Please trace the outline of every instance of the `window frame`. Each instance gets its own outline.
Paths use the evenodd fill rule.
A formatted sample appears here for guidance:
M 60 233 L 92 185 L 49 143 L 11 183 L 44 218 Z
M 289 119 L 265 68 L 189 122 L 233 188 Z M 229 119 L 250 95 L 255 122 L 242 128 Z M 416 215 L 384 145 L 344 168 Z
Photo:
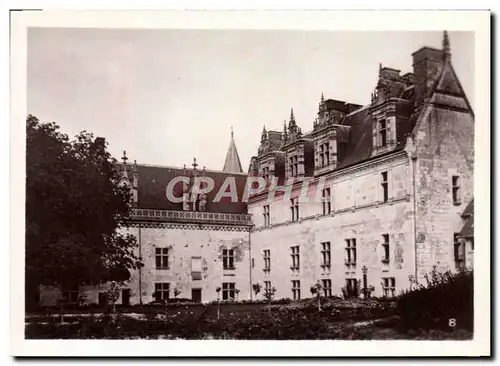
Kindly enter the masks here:
M 160 298 L 156 297 L 155 300 L 158 301 L 162 301 L 167 302 L 170 298 L 170 283 L 168 282 L 155 282 L 155 294 L 159 294 Z
M 301 298 L 301 285 L 300 280 L 292 280 L 292 288 L 293 300 L 296 301 L 300 300 Z
M 300 217 L 299 212 L 299 204 L 298 197 L 294 198 L 291 198 L 290 201 L 291 217 L 291 221 L 294 222 L 298 221 Z
M 330 279 L 322 279 L 322 284 L 324 297 L 331 297 L 332 295 L 332 280 Z
M 269 205 L 264 205 L 263 208 L 264 226 L 266 227 L 269 227 L 270 225 L 270 205 L 268 204 Z
M 158 269 L 162 270 L 166 269 L 170 269 L 170 263 L 169 259 L 170 255 L 170 251 L 169 248 L 165 247 L 155 247 L 155 268 Z
M 223 282 L 221 287 L 222 289 L 222 300 L 235 300 L 236 298 L 236 283 L 234 282 Z
M 320 243 L 321 247 L 321 267 L 325 269 L 326 268 L 331 268 L 331 242 L 329 241 L 325 241 L 327 242 L 322 242 Z
M 384 263 L 389 263 L 390 261 L 390 238 L 389 234 L 382 234 L 382 257 L 381 261 Z
M 325 187 L 322 191 L 322 203 L 323 215 L 328 215 L 332 212 L 331 207 L 331 187 Z
M 355 266 L 357 262 L 357 245 L 356 238 L 349 238 L 344 240 L 346 245 L 345 247 L 346 259 L 345 264 L 347 265 L 351 265 Z
M 289 157 L 290 171 L 290 173 L 291 177 L 295 177 L 298 176 L 298 155 L 293 155 Z
M 271 291 L 272 287 L 271 281 L 267 280 L 265 281 L 264 282 L 264 293 L 267 294 Z
M 393 297 L 395 296 L 396 288 L 396 284 L 395 277 L 384 277 L 382 278 L 383 296 L 386 297 Z M 389 296 L 389 292 L 391 292 L 391 296 Z
M 300 270 L 300 246 L 296 245 L 297 246 L 292 246 L 290 247 L 291 251 L 292 264 L 291 267 L 292 270 Z
M 265 272 L 269 272 L 271 269 L 271 258 L 270 249 L 264 249 L 263 252 L 264 266 L 263 271 Z
M 381 177 L 382 197 L 382 201 L 383 203 L 387 203 L 389 200 L 389 176 L 388 171 L 383 171 L 385 172 L 381 172 Z
M 78 303 L 78 301 L 80 297 L 80 288 L 77 284 L 72 286 L 61 286 L 61 293 L 62 299 L 65 303 L 72 304 Z
M 454 205 L 460 205 L 461 203 L 461 180 L 459 175 L 452 175 L 452 200 Z
M 388 126 L 389 122 L 388 119 L 381 119 L 378 123 L 378 147 L 382 148 L 388 145 Z
M 223 269 L 226 270 L 234 270 L 235 268 L 235 259 L 234 248 L 230 248 L 232 249 L 223 249 L 222 254 Z

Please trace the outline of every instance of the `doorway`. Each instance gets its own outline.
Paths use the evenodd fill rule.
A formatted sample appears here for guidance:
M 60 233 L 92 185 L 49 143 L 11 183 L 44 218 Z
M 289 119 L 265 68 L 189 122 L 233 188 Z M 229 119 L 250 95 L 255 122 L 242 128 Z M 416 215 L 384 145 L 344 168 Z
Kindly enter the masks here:
M 130 304 L 130 289 L 123 289 L 122 292 L 122 305 L 125 306 L 129 306 Z
M 192 301 L 195 302 L 201 302 L 202 300 L 202 289 L 200 288 L 193 288 L 192 291 Z

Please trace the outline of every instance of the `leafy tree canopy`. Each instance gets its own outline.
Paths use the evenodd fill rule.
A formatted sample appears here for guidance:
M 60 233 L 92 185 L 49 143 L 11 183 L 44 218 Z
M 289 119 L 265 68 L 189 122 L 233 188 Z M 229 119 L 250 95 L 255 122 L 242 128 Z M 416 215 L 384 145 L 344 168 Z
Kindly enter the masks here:
M 133 252 L 136 245 L 135 237 L 119 230 L 130 209 L 130 192 L 128 188 L 119 185 L 120 174 L 116 167 L 116 162 L 107 151 L 104 141 L 95 140 L 93 134 L 83 131 L 71 140 L 65 134 L 61 133 L 58 125 L 54 123 L 42 123 L 35 117 L 30 114 L 27 118 L 27 168 L 26 191 L 26 276 L 27 284 L 66 285 L 96 284 L 112 281 L 127 281 L 130 275 L 129 270 L 135 269 L 142 265 Z

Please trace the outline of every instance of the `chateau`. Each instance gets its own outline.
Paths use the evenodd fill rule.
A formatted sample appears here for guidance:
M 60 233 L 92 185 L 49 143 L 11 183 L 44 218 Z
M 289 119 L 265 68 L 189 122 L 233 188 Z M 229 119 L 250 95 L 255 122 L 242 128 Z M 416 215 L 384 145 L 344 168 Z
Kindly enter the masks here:
M 203 301 L 256 298 L 251 286 L 259 282 L 264 290 L 275 287 L 275 298 L 297 299 L 311 296 L 310 287 L 320 281 L 324 296 L 341 295 L 343 289 L 353 290 L 364 283 L 374 287 L 373 296 L 391 296 L 410 287 L 412 277 L 420 281 L 435 266 L 442 270 L 473 267 L 473 226 L 474 114 L 453 68 L 450 45 L 445 31 L 442 49 L 424 47 L 413 53 L 413 72 L 401 75 L 399 70 L 381 66 L 370 104 L 364 106 L 320 96 L 317 118 L 312 121 L 296 121 L 292 110 L 281 131 L 263 129 L 260 144 L 249 165 L 248 174 L 243 172 L 232 133 L 223 171 L 216 171 L 198 167 L 196 159 L 189 168 L 127 164 L 126 155 L 119 167 L 123 183 L 133 191 L 133 212 L 124 229 L 136 236 L 144 268 L 133 273 L 128 288 L 123 290 L 119 303 L 127 304 L 148 303 L 154 300 L 176 297 Z M 82 287 L 64 293 L 65 299 L 74 299 L 83 294 L 86 302 L 97 303 L 102 299 L 104 288 Z M 267 183 L 247 200 L 249 188 L 247 177 L 260 177 Z M 193 179 L 204 177 L 215 183 L 207 193 L 194 189 Z M 45 289 L 41 295 L 43 304 L 52 304 L 60 294 L 57 289 Z M 167 200 L 166 188 L 171 183 L 174 195 Z M 228 190 L 236 191 L 236 201 L 228 196 Z

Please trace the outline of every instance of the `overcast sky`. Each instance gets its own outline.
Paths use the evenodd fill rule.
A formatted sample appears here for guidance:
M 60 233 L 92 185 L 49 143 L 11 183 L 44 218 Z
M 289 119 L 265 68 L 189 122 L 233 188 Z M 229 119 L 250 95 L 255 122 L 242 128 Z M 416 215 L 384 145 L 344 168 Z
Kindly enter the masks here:
M 119 159 L 124 149 L 131 160 L 149 164 L 176 166 L 190 165 L 194 156 L 200 165 L 215 170 L 222 170 L 230 138 L 230 126 L 234 127 L 236 143 L 244 171 L 248 168 L 249 158 L 257 153 L 262 127 L 281 130 L 293 106 L 296 119 L 303 132 L 309 131 L 315 118 L 321 93 L 330 98 L 366 105 L 370 100 L 370 95 L 376 83 L 379 64 L 402 70 L 402 74 L 412 71 L 412 53 L 422 46 L 441 48 L 442 32 L 349 32 L 166 30 L 54 29 L 31 28 L 28 33 L 28 112 L 43 121 L 56 121 L 65 133 L 73 135 L 84 129 L 107 139 L 112 155 Z M 474 107 L 473 72 L 474 34 L 465 32 L 450 32 L 453 65 L 472 106 Z

